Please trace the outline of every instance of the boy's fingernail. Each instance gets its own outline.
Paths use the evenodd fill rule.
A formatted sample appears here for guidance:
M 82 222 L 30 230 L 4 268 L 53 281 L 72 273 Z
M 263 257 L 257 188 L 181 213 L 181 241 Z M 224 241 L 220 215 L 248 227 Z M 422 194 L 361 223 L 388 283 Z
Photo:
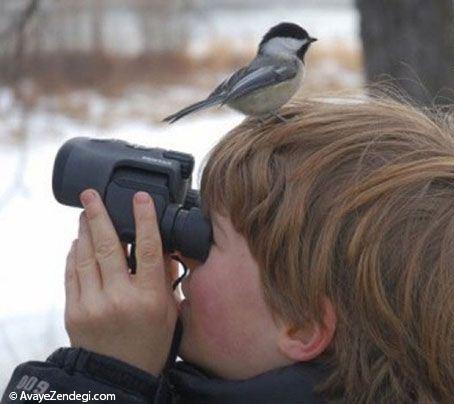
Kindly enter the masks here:
M 79 224 L 79 233 L 81 233 L 85 231 L 86 229 L 86 223 L 84 218 L 84 214 L 83 213 L 80 215 Z
M 140 191 L 136 193 L 134 197 L 136 202 L 142 204 L 149 203 L 151 199 L 148 193 L 141 191 Z
M 84 207 L 86 206 L 93 201 L 96 197 L 96 195 L 94 191 L 92 190 L 86 190 L 81 193 L 80 197 L 82 204 Z

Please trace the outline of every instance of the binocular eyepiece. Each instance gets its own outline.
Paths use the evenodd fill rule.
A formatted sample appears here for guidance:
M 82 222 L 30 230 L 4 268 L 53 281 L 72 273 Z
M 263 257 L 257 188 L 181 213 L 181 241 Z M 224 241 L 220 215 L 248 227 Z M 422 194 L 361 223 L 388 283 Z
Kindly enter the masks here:
M 132 202 L 133 195 L 139 191 L 145 191 L 153 198 L 158 220 L 164 251 L 168 253 L 179 251 L 182 255 L 202 262 L 207 259 L 212 240 L 212 230 L 210 222 L 203 214 L 200 207 L 199 191 L 191 189 L 192 175 L 195 159 L 189 154 L 157 148 L 148 148 L 115 139 L 98 139 L 82 137 L 77 137 L 66 141 L 59 150 L 54 163 L 52 185 L 54 195 L 58 202 L 69 206 L 82 207 L 79 198 L 80 193 L 87 188 L 93 188 L 100 194 L 121 241 L 133 245 L 135 241 L 135 229 Z

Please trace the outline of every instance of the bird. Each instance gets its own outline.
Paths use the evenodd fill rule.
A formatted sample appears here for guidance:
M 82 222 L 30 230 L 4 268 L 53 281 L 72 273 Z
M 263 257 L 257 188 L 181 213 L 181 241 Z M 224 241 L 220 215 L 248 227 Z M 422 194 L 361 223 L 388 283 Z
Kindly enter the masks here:
M 163 119 L 164 122 L 172 123 L 194 112 L 214 106 L 226 105 L 248 116 L 255 116 L 260 118 L 269 115 L 273 115 L 281 120 L 286 121 L 278 112 L 281 106 L 288 102 L 300 86 L 306 70 L 304 58 L 311 44 L 318 40 L 309 35 L 305 29 L 295 23 L 287 22 L 281 22 L 268 30 L 259 43 L 257 54 L 249 64 L 236 71 L 219 85 L 203 100 L 195 103 Z

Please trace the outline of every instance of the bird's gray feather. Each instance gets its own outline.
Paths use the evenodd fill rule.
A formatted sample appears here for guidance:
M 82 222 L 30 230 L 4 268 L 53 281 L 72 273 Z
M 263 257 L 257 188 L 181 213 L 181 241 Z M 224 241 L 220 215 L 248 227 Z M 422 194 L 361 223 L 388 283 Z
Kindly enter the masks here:
M 245 67 L 241 68 L 234 73 L 215 88 L 208 98 L 217 96 L 222 95 L 227 95 L 234 84 L 244 77 L 252 70 L 250 65 Z
M 166 122 L 172 123 L 189 114 L 193 112 L 207 108 L 217 104 L 221 104 L 224 98 L 220 97 L 211 97 L 211 96 L 206 99 L 193 104 L 173 114 L 166 117 L 163 121 Z
M 285 65 L 276 65 L 273 59 L 266 60 L 263 56 L 261 59 L 255 59 L 249 66 L 241 68 L 230 77 L 220 84 L 210 95 L 208 99 L 212 97 L 223 96 L 223 104 L 242 96 L 246 95 L 252 92 L 268 86 L 277 84 L 281 82 L 295 77 L 298 71 L 298 67 L 297 62 L 290 62 Z
M 228 102 L 249 94 L 257 90 L 279 84 L 281 82 L 289 80 L 296 76 L 298 68 L 295 62 L 277 67 L 273 65 L 263 66 L 255 70 L 250 72 L 235 83 L 231 87 L 226 98 L 222 103 L 226 103 Z

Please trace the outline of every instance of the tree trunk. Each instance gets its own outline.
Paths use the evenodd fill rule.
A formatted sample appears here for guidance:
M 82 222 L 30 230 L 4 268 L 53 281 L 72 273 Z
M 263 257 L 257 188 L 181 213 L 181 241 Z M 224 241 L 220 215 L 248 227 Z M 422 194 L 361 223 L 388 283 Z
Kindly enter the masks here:
M 453 103 L 454 99 L 454 0 L 355 0 L 361 16 L 361 35 L 363 44 L 367 81 L 371 83 L 392 78 L 394 85 L 396 79 L 398 85 L 415 103 L 424 105 Z

